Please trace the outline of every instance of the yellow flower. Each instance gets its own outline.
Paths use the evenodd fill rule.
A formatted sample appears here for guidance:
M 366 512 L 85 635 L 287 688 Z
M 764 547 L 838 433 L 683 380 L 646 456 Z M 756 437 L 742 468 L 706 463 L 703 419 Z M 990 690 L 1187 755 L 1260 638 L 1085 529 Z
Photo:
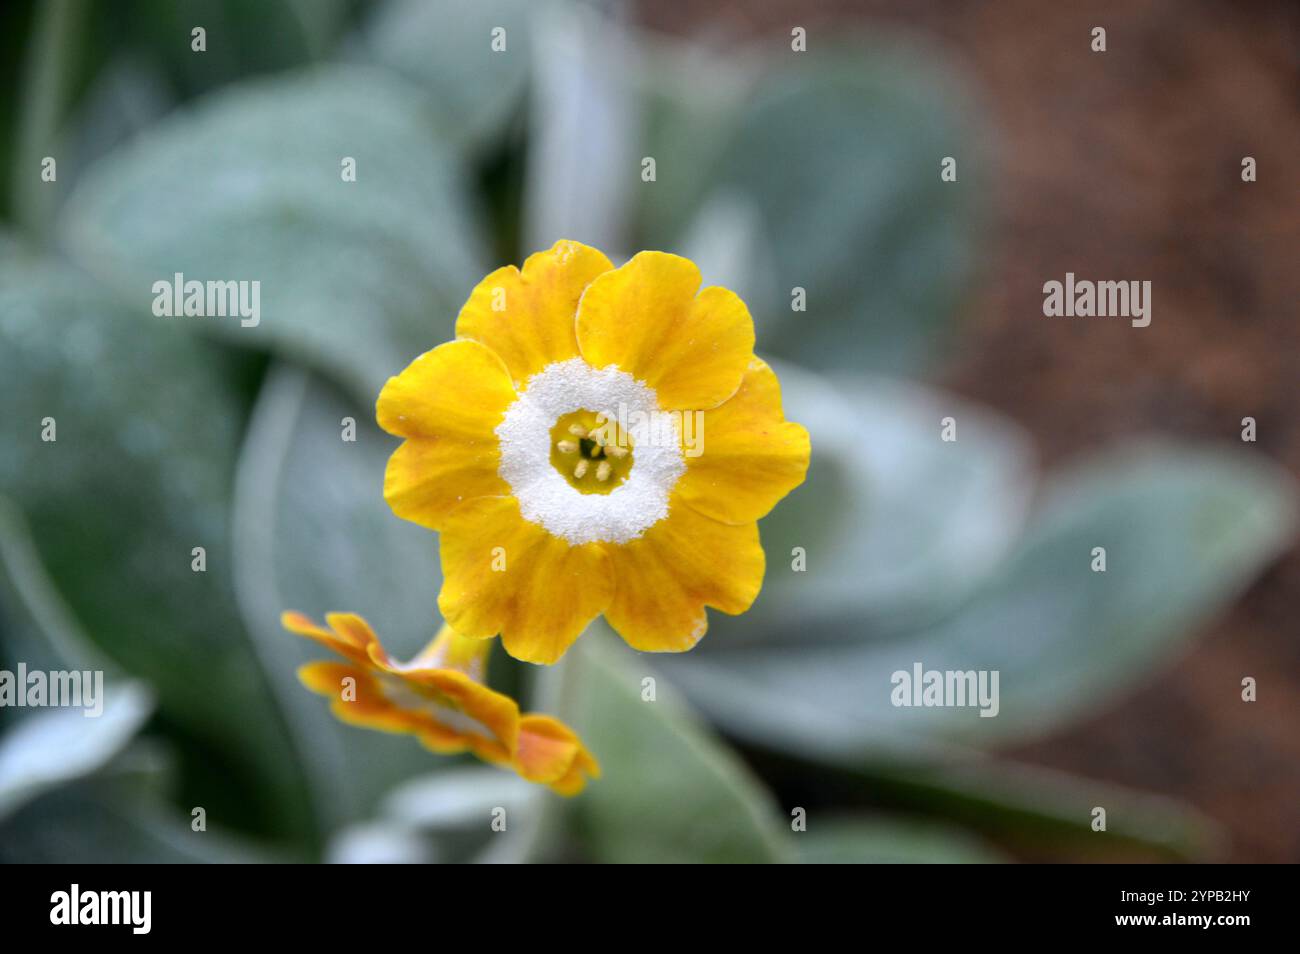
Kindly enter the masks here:
M 331 712 L 345 723 L 388 732 L 411 734 L 432 751 L 445 755 L 470 751 L 488 763 L 511 767 L 527 780 L 544 784 L 566 797 L 582 791 L 588 777 L 599 777 L 599 764 L 571 729 L 547 715 L 521 714 L 514 700 L 483 685 L 491 641 L 461 637 L 446 624 L 426 648 L 405 664 L 392 660 L 366 621 L 355 614 L 329 613 L 323 628 L 301 613 L 287 612 L 280 618 L 285 629 L 316 641 L 344 658 L 346 662 L 321 661 L 305 664 L 297 672 L 305 687 L 331 699 Z
M 556 662 L 587 625 L 601 613 L 631 646 L 648 652 L 692 649 L 707 629 L 706 605 L 734 615 L 748 609 L 759 592 L 765 567 L 756 522 L 805 477 L 810 452 L 807 431 L 784 419 L 777 378 L 753 353 L 754 327 L 745 304 L 726 288 L 700 288 L 701 273 L 687 258 L 643 251 L 617 270 L 600 251 L 565 240 L 547 251 L 492 273 L 475 288 L 456 320 L 457 338 L 422 355 L 383 388 L 376 407 L 379 424 L 404 441 L 388 461 L 384 496 L 397 515 L 440 532 L 444 581 L 438 604 L 447 621 L 468 638 L 501 635 L 506 650 L 518 659 L 545 664 Z

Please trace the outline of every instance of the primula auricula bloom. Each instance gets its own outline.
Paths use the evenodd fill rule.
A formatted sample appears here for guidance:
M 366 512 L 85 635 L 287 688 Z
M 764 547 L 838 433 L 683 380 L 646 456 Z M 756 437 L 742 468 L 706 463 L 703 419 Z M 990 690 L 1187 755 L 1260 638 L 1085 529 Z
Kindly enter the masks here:
M 408 663 L 398 663 L 389 656 L 367 622 L 355 614 L 331 613 L 324 628 L 300 613 L 284 612 L 281 624 L 291 632 L 310 638 L 341 656 L 346 662 L 321 661 L 304 664 L 297 673 L 306 687 L 331 699 L 331 712 L 343 722 L 377 730 L 414 735 L 427 748 L 442 755 L 470 751 L 486 762 L 511 767 L 529 781 L 545 784 L 562 795 L 575 795 L 585 787 L 588 776 L 599 777 L 599 765 L 572 730 L 551 716 L 520 713 L 516 701 L 483 685 L 491 641 L 461 637 L 448 625 Z
M 384 495 L 397 515 L 440 532 L 444 581 L 438 604 L 448 622 L 469 638 L 501 635 L 506 650 L 517 659 L 544 664 L 556 662 L 591 620 L 601 613 L 632 647 L 650 652 L 692 649 L 707 629 L 706 605 L 734 615 L 748 609 L 760 590 L 765 564 L 756 522 L 805 477 L 811 447 L 804 427 L 785 421 L 776 376 L 753 352 L 755 328 L 744 302 L 726 288 L 701 288 L 701 273 L 688 259 L 660 252 L 641 252 L 617 270 L 601 252 L 572 241 L 562 241 L 524 263 L 494 271 L 475 288 L 456 320 L 456 339 L 423 354 L 384 387 L 376 404 L 379 425 L 405 441 L 389 459 Z

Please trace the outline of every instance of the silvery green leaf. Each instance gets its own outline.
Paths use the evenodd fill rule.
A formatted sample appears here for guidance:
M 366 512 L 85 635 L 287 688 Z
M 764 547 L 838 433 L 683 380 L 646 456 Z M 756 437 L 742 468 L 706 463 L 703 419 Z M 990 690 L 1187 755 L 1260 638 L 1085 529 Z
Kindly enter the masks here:
M 776 362 L 787 418 L 805 425 L 811 435 L 812 459 L 807 478 L 759 524 L 768 561 L 763 590 L 751 611 L 737 618 L 711 611 L 709 633 L 689 659 L 753 643 L 786 645 L 877 638 L 944 615 L 999 566 L 1022 528 L 1034 477 L 1031 451 L 1024 433 L 1010 421 L 948 393 L 893 379 L 826 377 Z M 958 420 L 958 441 L 941 440 L 942 418 Z M 800 553 L 806 569 L 794 570 Z
M 151 685 L 170 724 L 192 744 L 204 745 L 214 775 L 208 780 L 234 791 L 256 783 L 263 794 L 257 815 L 287 837 L 308 837 L 299 807 L 302 781 L 281 721 L 235 607 L 228 516 L 231 482 L 246 407 L 234 381 L 243 370 L 230 353 L 174 326 L 149 326 L 123 310 L 83 273 L 9 245 L 0 261 L 0 399 L 7 411 L 1 424 L 0 486 L 25 515 L 41 572 L 23 572 L 21 597 L 43 605 L 66 604 L 66 614 L 117 666 Z M 53 584 L 27 592 L 27 584 L 46 575 Z M 55 441 L 41 440 L 47 419 L 55 428 Z M 196 547 L 204 548 L 205 570 L 196 572 Z M 71 627 L 51 624 L 52 634 Z M 56 589 L 61 601 L 43 596 Z
M 713 217 L 718 199 L 728 204 L 752 203 L 750 226 L 761 232 L 765 223 L 757 208 L 762 198 L 719 184 L 718 164 L 737 132 L 756 83 L 769 65 L 757 54 L 744 55 L 706 42 L 688 41 L 645 33 L 640 36 L 642 53 L 632 78 L 640 112 L 641 154 L 660 158 L 656 182 L 636 191 L 635 220 L 648 247 L 673 250 L 682 242 L 698 254 L 699 246 L 688 240 L 706 228 L 701 222 Z M 745 297 L 755 286 L 745 283 L 730 287 Z M 755 314 L 761 341 L 765 315 Z M 711 265 L 697 261 L 709 277 Z
M 648 89 L 645 152 L 661 157 L 659 181 L 639 192 L 643 244 L 670 249 L 692 229 L 691 221 L 713 193 L 746 195 L 757 208 L 771 267 L 742 290 L 759 329 L 760 350 L 811 365 L 903 374 L 923 367 L 943 342 L 976 263 L 975 228 L 980 208 L 982 147 L 975 109 L 933 52 L 894 37 L 864 36 L 851 42 L 814 29 L 807 54 L 778 47 L 695 64 L 679 54 L 679 69 Z M 957 158 L 958 182 L 940 181 L 943 157 Z M 792 310 L 795 288 L 805 290 L 806 311 Z
M 328 700 L 307 691 L 294 674 L 301 663 L 332 657 L 327 650 L 280 627 L 280 612 L 294 609 L 320 621 L 328 611 L 356 612 L 370 622 L 388 650 L 401 659 L 415 654 L 440 628 L 435 599 L 441 582 L 435 534 L 394 517 L 383 497 L 384 468 L 396 441 L 381 433 L 369 414 L 319 378 L 289 365 L 274 365 L 267 376 L 251 422 L 238 473 L 234 519 L 237 594 L 248 630 L 256 641 L 275 692 L 288 717 L 295 744 L 311 777 L 314 809 L 327 829 L 370 816 L 387 788 L 440 762 L 411 738 L 343 725 L 328 712 Z M 344 440 L 349 428 L 355 428 L 355 441 Z
M 125 747 L 151 713 L 153 705 L 150 692 L 139 682 L 121 682 L 106 688 L 104 698 L 96 701 L 103 708 L 98 716 L 89 714 L 93 709 L 70 707 L 36 709 L 13 724 L 0 738 L 0 818 L 5 817 L 44 792 L 101 769 Z
M 632 138 L 636 120 L 636 101 L 631 91 L 630 66 L 638 52 L 627 29 L 619 20 L 572 5 L 554 5 L 538 20 L 531 94 L 533 99 L 525 201 L 525 242 L 528 250 L 547 249 L 559 239 L 575 239 L 601 249 L 614 260 L 624 240 L 627 213 L 636 187 L 644 186 Z
M 92 168 L 97 160 L 141 133 L 176 106 L 176 94 L 168 85 L 159 63 L 121 54 L 109 61 L 96 75 L 65 125 L 66 144 L 60 147 L 57 187 L 61 198 L 72 189 L 85 171 Z
M 443 860 L 430 840 L 412 827 L 388 821 L 362 822 L 347 826 L 333 836 L 326 850 L 325 862 L 335 864 L 426 864 L 437 863 Z
M 1031 738 L 1101 708 L 1164 664 L 1214 614 L 1224 608 L 1293 538 L 1296 511 L 1294 481 L 1266 459 L 1239 451 L 1154 444 L 1118 449 L 1051 480 L 1043 503 L 1013 554 L 969 600 L 942 620 L 890 638 L 824 645 L 791 639 L 788 646 L 695 656 L 670 670 L 692 697 L 731 731 L 768 745 L 819 749 L 849 759 L 949 742 L 983 746 Z M 917 663 L 929 670 L 997 673 L 996 716 L 981 717 L 978 705 L 931 707 L 892 704 L 898 673 L 911 674 Z M 1107 571 L 1093 572 L 1094 547 L 1106 548 Z
M 87 27 L 106 38 L 111 37 L 113 50 L 129 49 L 135 57 L 162 65 L 173 85 L 191 94 L 259 74 L 304 66 L 327 53 L 346 17 L 347 0 L 287 0 L 277 3 L 219 0 L 187 0 L 182 5 L 166 0 L 127 0 L 109 5 L 86 4 L 87 11 L 97 18 Z M 200 25 L 205 31 L 205 50 L 201 53 L 194 51 L 192 31 Z
M 383 803 L 383 813 L 426 829 L 448 829 L 487 826 L 492 808 L 497 806 L 524 807 L 544 790 L 505 770 L 487 766 L 471 766 L 415 778 L 388 792 Z
M 819 864 L 978 864 L 1003 862 L 1005 858 L 978 838 L 963 830 L 936 824 L 887 818 L 838 815 L 811 819 L 805 832 L 798 833 L 794 839 L 801 862 Z
M 113 669 L 111 660 L 100 651 L 84 632 L 42 564 L 28 524 L 16 504 L 0 495 L 0 624 L 0 661 L 12 669 L 21 661 L 36 669 Z M 8 713 L 0 709 L 0 726 Z
M 682 237 L 679 252 L 700 267 L 704 286 L 719 285 L 735 292 L 745 301 L 759 300 L 770 293 L 771 249 L 762 228 L 756 204 L 752 198 L 738 191 L 719 190 L 711 195 L 693 220 L 687 233 Z M 765 338 L 765 315 L 754 316 L 759 343 Z
M 552 823 L 551 803 L 557 799 L 546 790 L 502 768 L 479 766 L 448 769 L 401 784 L 384 798 L 380 816 L 432 837 L 442 859 L 494 863 L 532 860 L 540 847 L 544 828 Z
M 468 203 L 467 173 L 436 126 L 419 91 L 381 71 L 351 67 L 237 85 L 178 111 L 89 172 L 65 207 L 64 240 L 79 258 L 113 286 L 136 321 L 206 331 L 242 345 L 273 350 L 313 366 L 348 386 L 356 398 L 369 405 L 386 379 L 423 352 L 450 337 L 456 313 L 474 284 L 487 271 Z M 187 281 L 259 281 L 260 313 L 234 316 L 154 317 L 155 299 L 175 292 L 154 292 L 155 282 L 174 282 L 178 273 Z M 343 181 L 343 161 L 356 162 L 356 181 Z
M 521 108 L 533 62 L 539 7 L 535 0 L 476 0 L 468 4 L 454 0 L 391 0 L 379 6 L 364 27 L 351 55 L 394 70 L 427 91 L 431 107 L 454 136 L 472 147 L 493 139 Z
M 950 752 L 934 760 L 909 752 L 897 759 L 844 760 L 817 743 L 788 758 L 797 760 L 803 771 L 816 770 L 823 783 L 843 791 L 857 791 L 918 817 L 956 826 L 1032 858 L 1045 856 L 1093 859 L 1148 857 L 1154 860 L 1204 860 L 1212 858 L 1224 847 L 1221 827 L 1191 807 L 1164 796 L 1146 793 L 1033 765 L 997 759 L 974 751 Z M 1104 834 L 1094 829 L 1098 806 L 1106 810 Z
M 617 642 L 601 625 L 595 625 L 571 648 L 564 663 L 562 714 L 601 763 L 603 775 L 574 800 L 573 812 L 579 838 L 595 860 L 607 862 L 769 862 L 786 860 L 788 826 L 768 793 L 734 753 L 716 739 L 642 655 Z M 646 678 L 654 680 L 654 701 L 646 701 Z
M 252 863 L 301 860 L 293 856 L 270 852 L 264 847 L 215 829 L 195 831 L 190 816 L 154 797 L 141 798 L 119 790 L 109 780 L 96 776 L 54 790 L 27 805 L 0 824 L 0 860 L 5 863 L 92 864 Z

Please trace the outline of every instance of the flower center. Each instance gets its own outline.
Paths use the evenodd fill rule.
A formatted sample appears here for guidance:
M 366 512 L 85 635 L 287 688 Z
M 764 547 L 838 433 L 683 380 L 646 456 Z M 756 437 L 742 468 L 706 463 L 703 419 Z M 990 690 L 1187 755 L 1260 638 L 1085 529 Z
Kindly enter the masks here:
M 670 416 L 667 439 L 642 438 L 636 422 L 652 419 L 658 409 L 654 390 L 616 367 L 594 368 L 577 357 L 549 365 L 530 378 L 495 430 L 500 454 L 499 472 L 518 501 L 522 517 L 574 546 L 595 542 L 625 543 L 638 538 L 649 528 L 668 515 L 671 492 L 685 470 L 679 432 Z M 636 445 L 621 431 L 603 442 L 599 457 L 590 432 L 605 420 L 636 433 Z M 575 423 L 587 433 L 581 436 L 569 430 Z M 610 464 L 603 481 L 601 463 Z M 574 475 L 583 461 L 587 465 L 578 476 Z M 584 438 L 593 442 L 584 449 Z
M 613 420 L 607 420 L 604 415 L 583 409 L 562 415 L 551 429 L 550 462 L 572 487 L 585 494 L 607 494 L 624 482 L 632 469 L 633 459 L 630 435 Z

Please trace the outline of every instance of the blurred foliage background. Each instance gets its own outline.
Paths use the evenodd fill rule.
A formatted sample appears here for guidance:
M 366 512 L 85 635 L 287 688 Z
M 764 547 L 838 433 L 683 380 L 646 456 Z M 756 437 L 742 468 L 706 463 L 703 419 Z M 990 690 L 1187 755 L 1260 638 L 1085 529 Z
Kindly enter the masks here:
M 1124 724 L 1124 734 L 1154 743 L 1127 756 L 1145 768 L 1123 786 L 1125 745 L 1105 722 L 1160 684 L 1194 640 L 1291 546 L 1297 461 L 1273 436 L 1239 441 L 1240 417 L 1259 416 L 1263 435 L 1294 409 L 1294 366 L 1267 364 L 1279 333 L 1295 343 L 1294 297 L 1271 271 L 1231 299 L 1212 303 L 1282 391 L 1225 398 L 1221 414 L 1188 427 L 1179 367 L 1214 367 L 1221 341 L 1181 306 L 1202 300 L 1197 239 L 1171 238 L 1168 209 L 1149 196 L 1165 176 L 1219 175 L 1213 196 L 1231 213 L 1239 160 L 1271 100 L 1256 97 L 1215 164 L 1165 170 L 1106 148 L 1145 114 L 1114 91 L 1145 59 L 1132 51 L 1193 55 L 1230 15 L 1204 3 L 1177 24 L 1180 46 L 1162 38 L 1169 4 L 1137 4 L 1112 32 L 1110 79 L 1086 79 L 1088 17 L 1045 13 L 1050 44 L 1029 37 L 1033 16 L 975 11 L 993 5 L 719 4 L 708 17 L 683 6 L 525 0 L 47 0 L 6 4 L 0 17 L 0 655 L 33 668 L 105 668 L 110 704 L 100 720 L 76 712 L 0 710 L 0 857 L 7 861 L 985 861 L 1300 858 L 1300 834 L 1278 827 L 1274 853 L 1251 841 L 1239 799 L 1229 811 L 1162 766 L 1196 744 L 1167 706 L 1164 737 Z M 571 803 L 469 761 L 434 758 L 408 738 L 392 738 L 334 722 L 293 670 L 315 656 L 278 626 L 278 611 L 360 611 L 399 653 L 414 653 L 436 631 L 436 537 L 393 517 L 380 495 L 391 440 L 373 425 L 373 400 L 385 378 L 451 334 L 457 309 L 482 274 L 565 237 L 594 244 L 619 261 L 642 247 L 690 256 L 745 298 L 781 377 L 788 415 L 813 434 L 814 461 L 806 483 L 761 525 L 770 570 L 759 603 L 739 618 L 716 615 L 700 648 L 680 658 L 633 653 L 598 623 L 559 666 L 543 672 L 496 654 L 492 682 L 577 725 L 606 775 Z M 1241 703 L 1238 658 L 1186 702 L 1203 725 L 1233 724 L 1233 746 L 1258 747 L 1263 773 L 1292 807 L 1295 763 L 1269 762 L 1269 725 L 1288 719 L 1293 746 L 1300 700 Z M 1041 283 L 1064 272 L 1157 279 L 1152 328 L 1042 318 Z M 889 674 L 920 660 L 929 668 L 1001 670 L 1001 715 L 889 705 Z M 262 281 L 262 323 L 153 317 L 152 281 L 183 271 L 187 278 Z M 1045 48 L 1076 72 L 1034 100 L 1014 40 Z M 1072 153 L 1078 123 L 1120 117 Z M 1107 225 L 1140 243 L 1126 257 L 1102 242 Z M 1227 255 L 1249 257 L 1261 234 L 1228 235 Z M 490 834 L 490 807 L 505 805 L 507 833 Z M 1064 198 L 1035 217 L 1022 196 Z M 1109 572 L 1089 571 L 1093 546 L 1106 546 Z M 41 158 L 58 158 L 58 181 L 39 181 Z M 958 420 L 958 442 L 939 441 L 940 419 Z M 790 29 L 808 28 L 808 52 L 790 50 Z M 207 548 L 208 571 L 190 571 L 191 547 Z M 357 443 L 339 441 L 339 421 L 357 419 Z M 358 182 L 342 183 L 338 163 L 357 158 Z M 805 547 L 808 571 L 787 569 L 792 547 Z M 807 289 L 808 311 L 790 311 L 791 287 Z M 957 183 L 939 178 L 940 159 L 959 161 Z M 1108 809 L 1108 832 L 1090 829 L 1094 805 Z M 40 420 L 55 417 L 59 440 L 40 441 Z M 190 51 L 190 29 L 207 30 L 207 52 Z M 489 50 L 490 30 L 506 28 L 507 51 Z M 808 811 L 807 832 L 791 832 L 791 811 Z M 202 806 L 208 831 L 190 830 L 191 809 Z M 654 675 L 655 703 L 642 702 L 640 681 Z M 641 157 L 656 157 L 653 183 L 641 180 Z

